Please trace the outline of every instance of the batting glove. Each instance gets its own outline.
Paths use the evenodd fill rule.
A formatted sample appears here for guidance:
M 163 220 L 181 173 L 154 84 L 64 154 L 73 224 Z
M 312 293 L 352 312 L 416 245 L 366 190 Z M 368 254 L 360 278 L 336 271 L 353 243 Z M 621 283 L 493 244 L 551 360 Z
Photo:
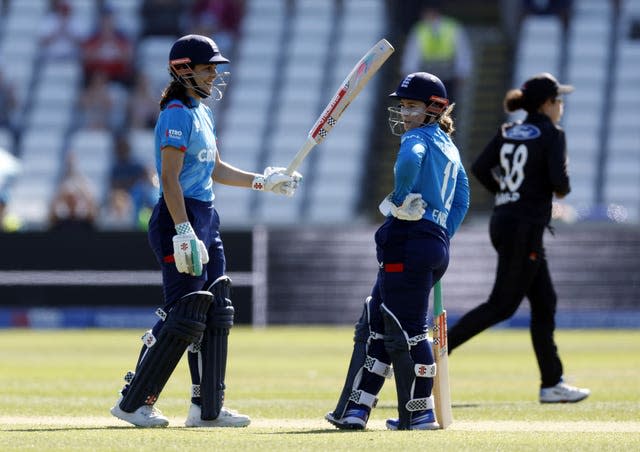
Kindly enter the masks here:
M 209 263 L 209 256 L 206 248 L 203 242 L 198 238 L 189 222 L 186 222 L 175 225 L 177 233 L 173 238 L 174 254 L 175 266 L 180 273 L 186 273 L 195 276 L 200 276 L 203 271 L 203 264 Z
M 422 198 L 421 194 L 417 193 L 410 193 L 405 198 L 401 206 L 396 206 L 391 200 L 392 194 L 390 194 L 380 203 L 379 208 L 380 211 L 383 215 L 387 216 L 391 215 L 401 220 L 410 221 L 417 221 L 423 218 L 427 204 Z
M 256 176 L 253 181 L 252 186 L 253 190 L 270 191 L 274 193 L 290 197 L 293 196 L 299 184 L 302 180 L 302 175 L 296 171 L 291 175 L 286 173 L 286 168 L 282 167 L 268 167 L 264 169 L 264 174 Z

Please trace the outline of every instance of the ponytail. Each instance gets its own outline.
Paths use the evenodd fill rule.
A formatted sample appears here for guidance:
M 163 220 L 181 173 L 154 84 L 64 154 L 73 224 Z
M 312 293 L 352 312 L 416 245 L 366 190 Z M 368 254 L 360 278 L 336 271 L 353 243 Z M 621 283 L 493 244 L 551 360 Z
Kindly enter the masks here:
M 160 109 L 163 110 L 171 100 L 178 100 L 182 102 L 185 106 L 190 107 L 192 103 L 189 97 L 186 92 L 186 88 L 176 80 L 172 80 L 169 85 L 166 86 L 162 93 L 160 104 Z
M 530 114 L 536 112 L 546 99 L 531 99 L 524 95 L 523 91 L 520 89 L 511 89 L 506 94 L 503 101 L 504 110 L 508 113 L 514 112 L 520 109 L 526 110 L 525 111 Z
M 451 136 L 455 130 L 454 123 L 453 119 L 451 115 L 455 105 L 455 103 L 449 105 L 446 109 L 439 117 L 437 121 L 440 127 L 447 135 Z

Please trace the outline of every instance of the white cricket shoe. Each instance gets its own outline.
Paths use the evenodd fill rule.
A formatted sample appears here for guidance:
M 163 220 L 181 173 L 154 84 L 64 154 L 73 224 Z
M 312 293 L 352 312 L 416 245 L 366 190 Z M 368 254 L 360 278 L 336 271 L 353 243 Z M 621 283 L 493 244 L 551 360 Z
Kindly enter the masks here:
M 245 427 L 249 425 L 251 421 L 249 417 L 232 410 L 223 407 L 218 417 L 212 420 L 205 420 L 201 419 L 201 406 L 192 403 L 185 423 L 185 427 Z
M 113 416 L 139 427 L 166 427 L 170 424 L 168 418 L 163 415 L 160 410 L 151 405 L 144 405 L 140 407 L 135 411 L 131 413 L 123 411 L 120 407 L 120 403 L 123 397 L 120 397 L 113 408 L 110 411 Z
M 540 389 L 539 399 L 540 403 L 574 403 L 586 399 L 590 394 L 590 390 L 585 388 L 580 388 L 569 385 L 561 381 L 561 382 L 552 387 Z

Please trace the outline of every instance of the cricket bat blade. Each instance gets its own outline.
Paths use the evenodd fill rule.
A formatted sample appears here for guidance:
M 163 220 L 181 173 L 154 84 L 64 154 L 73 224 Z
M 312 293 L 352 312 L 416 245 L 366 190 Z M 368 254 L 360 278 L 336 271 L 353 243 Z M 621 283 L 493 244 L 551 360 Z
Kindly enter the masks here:
M 442 300 L 440 282 L 439 280 L 434 287 L 434 320 L 433 343 L 433 352 L 436 364 L 436 374 L 433 387 L 432 394 L 434 398 L 434 406 L 436 417 L 442 429 L 446 429 L 453 421 L 449 380 L 448 359 L 447 315 L 442 305 Z

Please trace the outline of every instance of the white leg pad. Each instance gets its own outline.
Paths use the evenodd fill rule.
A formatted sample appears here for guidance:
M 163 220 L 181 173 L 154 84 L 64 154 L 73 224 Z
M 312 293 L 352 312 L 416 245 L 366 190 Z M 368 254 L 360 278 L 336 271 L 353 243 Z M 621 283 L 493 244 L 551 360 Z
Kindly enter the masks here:
M 376 406 L 378 399 L 375 395 L 366 392 L 361 390 L 353 390 L 350 395 L 349 400 L 358 404 L 362 404 L 372 408 Z
M 426 364 L 415 364 L 414 369 L 415 373 L 417 377 L 431 378 L 435 377 L 437 370 L 436 362 L 430 365 Z
M 373 373 L 388 379 L 393 376 L 393 370 L 391 366 L 387 364 L 382 362 L 377 359 L 367 355 L 364 366 L 369 372 Z
M 430 409 L 434 409 L 434 401 L 433 396 L 425 398 L 412 399 L 407 402 L 406 407 L 407 411 L 418 411 Z

